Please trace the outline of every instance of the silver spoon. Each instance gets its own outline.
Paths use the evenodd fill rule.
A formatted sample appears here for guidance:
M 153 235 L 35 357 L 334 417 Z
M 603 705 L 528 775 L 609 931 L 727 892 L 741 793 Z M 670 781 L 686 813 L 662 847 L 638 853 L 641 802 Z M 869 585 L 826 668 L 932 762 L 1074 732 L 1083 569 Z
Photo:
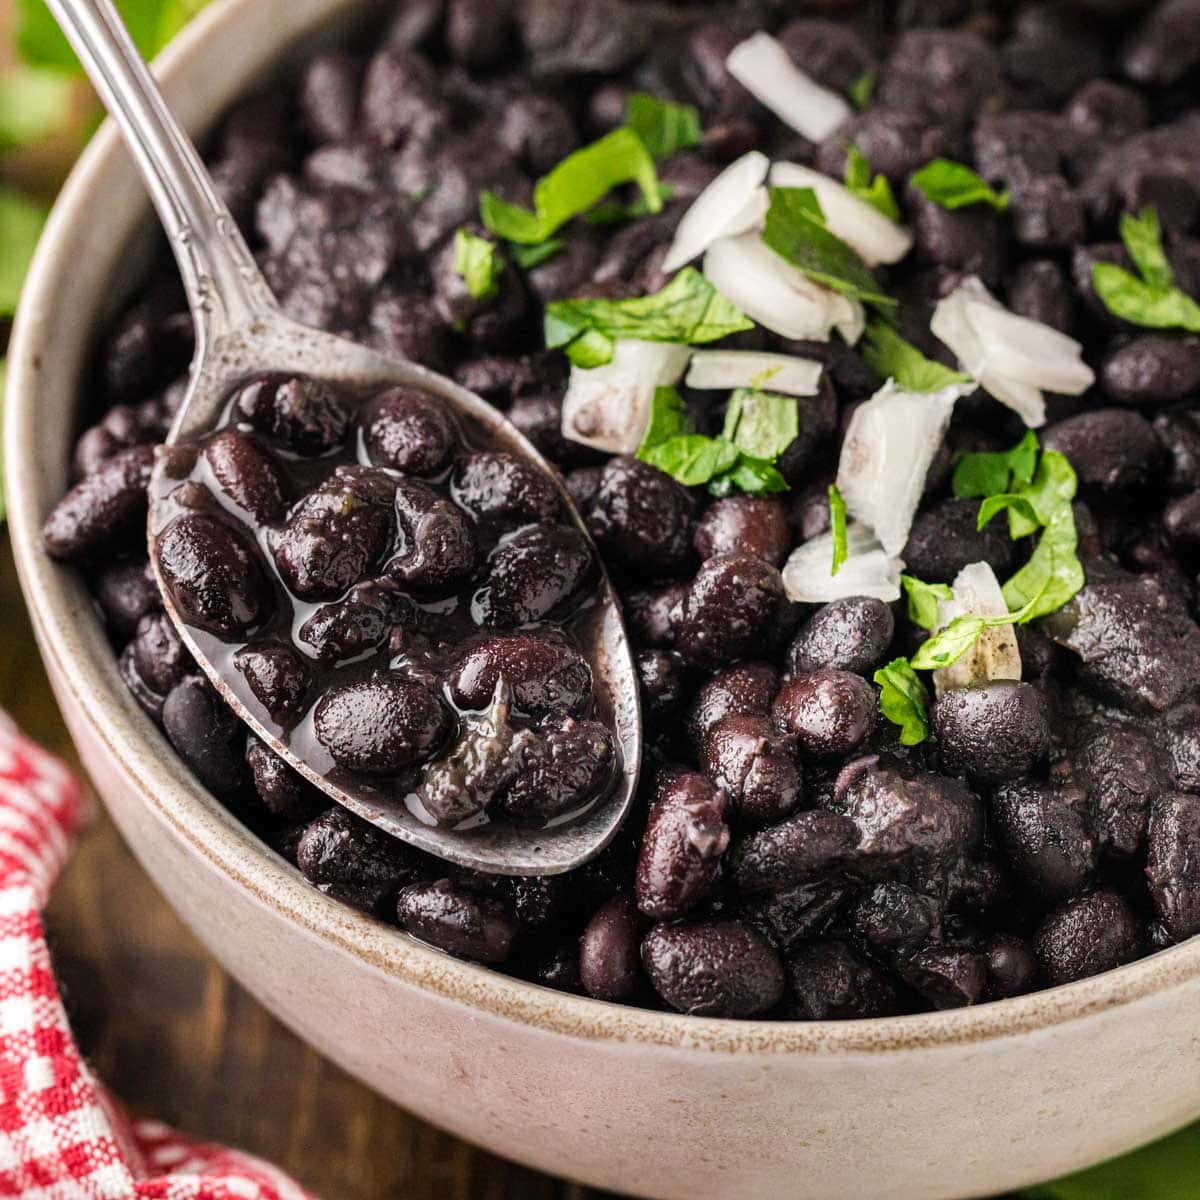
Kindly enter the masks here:
M 49 6 L 123 134 L 147 186 L 179 266 L 196 327 L 196 348 L 187 392 L 166 442 L 169 446 L 212 432 L 234 386 L 263 371 L 303 374 L 346 386 L 408 384 L 439 396 L 465 424 L 483 428 L 490 442 L 535 464 L 555 482 L 570 519 L 587 535 L 582 520 L 557 475 L 519 432 L 491 406 L 442 375 L 290 320 L 280 309 L 194 147 L 171 113 L 110 0 L 48 0 Z M 256 735 L 331 798 L 387 832 L 436 856 L 484 872 L 519 875 L 563 873 L 594 856 L 612 839 L 630 808 L 640 765 L 641 733 L 637 678 L 614 590 L 604 577 L 579 634 L 593 671 L 598 709 L 615 733 L 621 757 L 621 774 L 607 796 L 577 820 L 530 831 L 498 823 L 459 832 L 424 823 L 397 797 L 366 786 L 348 789 L 332 784 L 294 753 L 236 671 L 223 672 L 213 661 L 221 645 L 184 625 L 159 577 L 166 610 L 192 654 L 220 693 Z M 155 516 L 163 502 L 151 499 L 150 530 L 157 528 Z

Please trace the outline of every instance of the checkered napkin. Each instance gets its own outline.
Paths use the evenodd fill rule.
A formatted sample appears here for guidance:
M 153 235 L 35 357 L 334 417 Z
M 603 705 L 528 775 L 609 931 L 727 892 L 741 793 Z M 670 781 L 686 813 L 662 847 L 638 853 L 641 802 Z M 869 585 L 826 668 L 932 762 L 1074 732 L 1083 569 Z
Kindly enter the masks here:
M 69 852 L 81 815 L 80 787 L 61 764 L 26 739 L 0 713 L 0 1197 L 43 1200 L 313 1200 L 271 1165 L 227 1148 L 191 1140 L 155 1121 L 131 1119 L 95 1079 L 74 1043 L 54 977 L 39 912 Z

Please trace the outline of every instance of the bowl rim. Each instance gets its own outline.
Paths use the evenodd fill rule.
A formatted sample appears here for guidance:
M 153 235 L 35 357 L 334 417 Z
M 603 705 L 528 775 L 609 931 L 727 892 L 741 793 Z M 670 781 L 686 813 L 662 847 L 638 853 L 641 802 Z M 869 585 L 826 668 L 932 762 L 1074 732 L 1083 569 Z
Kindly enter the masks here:
M 637 1042 L 699 1053 L 792 1054 L 873 1054 L 986 1042 L 1072 1022 L 1184 985 L 1200 977 L 1200 936 L 1098 976 L 1020 997 L 942 1012 L 838 1022 L 719 1019 L 622 1006 L 550 989 L 448 955 L 322 894 L 238 821 L 179 764 L 164 737 L 138 708 L 119 703 L 114 655 L 77 578 L 48 559 L 40 547 L 40 526 L 55 498 L 36 464 L 41 389 L 40 366 L 57 324 L 73 319 L 56 301 L 58 288 L 71 269 L 73 248 L 97 190 L 111 174 L 133 171 L 111 120 L 93 138 L 60 193 L 32 263 L 10 343 L 3 433 L 10 530 L 20 581 L 44 657 L 93 733 L 171 830 L 237 887 L 323 942 L 400 981 L 476 1010 L 550 1032 L 592 1040 Z M 155 63 L 169 93 L 185 79 L 195 85 L 212 44 L 233 35 L 258 0 L 217 0 L 188 26 Z M 327 24 L 342 11 L 365 7 L 369 0 L 289 0 L 288 20 L 279 22 L 275 52 L 263 51 L 266 64 L 303 31 Z M 204 99 L 206 117 L 224 108 L 224 101 Z M 89 330 L 95 327 L 97 312 L 85 313 Z

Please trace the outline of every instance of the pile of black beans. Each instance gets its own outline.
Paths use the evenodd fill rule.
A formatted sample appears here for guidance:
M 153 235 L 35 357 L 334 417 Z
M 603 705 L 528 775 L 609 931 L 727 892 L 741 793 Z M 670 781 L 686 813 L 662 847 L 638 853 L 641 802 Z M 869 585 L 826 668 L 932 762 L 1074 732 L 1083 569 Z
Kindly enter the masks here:
M 76 443 L 76 486 L 46 522 L 46 551 L 85 570 L 131 689 L 201 780 L 319 888 L 451 952 L 544 984 L 610 1000 L 719 1016 L 830 1019 L 881 1016 L 995 1000 L 1107 970 L 1200 932 L 1200 629 L 1194 621 L 1200 549 L 1200 336 L 1139 329 L 1111 318 L 1091 291 L 1091 264 L 1128 261 L 1116 232 L 1120 213 L 1156 206 L 1179 287 L 1200 295 L 1200 0 L 1003 3 L 939 0 L 637 4 L 620 0 L 407 0 L 388 27 L 358 50 L 322 52 L 301 69 L 293 87 L 251 98 L 229 114 L 211 146 L 212 169 L 277 293 L 294 316 L 445 371 L 505 411 L 563 472 L 623 602 L 643 684 L 646 764 L 637 809 L 610 849 L 566 878 L 493 879 L 437 863 L 325 802 L 243 729 L 196 670 L 164 616 L 145 554 L 145 492 L 153 452 L 177 403 L 190 349 L 190 319 L 166 261 L 101 342 L 84 397 L 93 421 Z M 752 147 L 840 175 L 848 137 L 892 183 L 917 240 L 912 255 L 882 278 L 901 304 L 903 334 L 932 356 L 946 357 L 928 330 L 932 305 L 970 272 L 1012 308 L 1080 338 L 1098 383 L 1086 396 L 1052 399 L 1042 444 L 1063 450 L 1080 476 L 1077 522 L 1088 584 L 1070 606 L 1019 635 L 1025 678 L 947 695 L 932 708 L 933 738 L 909 750 L 878 712 L 873 669 L 920 640 L 900 606 L 854 597 L 816 609 L 787 603 L 778 570 L 792 547 L 827 527 L 826 492 L 849 411 L 880 384 L 857 353 L 839 343 L 797 345 L 755 329 L 730 344 L 816 356 L 828 366 L 820 395 L 800 401 L 801 434 L 779 463 L 792 488 L 782 496 L 710 498 L 631 458 L 602 456 L 560 436 L 565 360 L 541 350 L 541 304 L 558 296 L 646 294 L 664 283 L 659 264 L 682 210 L 728 161 Z M 632 89 L 697 105 L 703 144 L 660 164 L 673 196 L 663 213 L 615 226 L 571 225 L 561 252 L 528 272 L 506 267 L 494 300 L 473 300 L 454 268 L 453 231 L 476 223 L 482 188 L 527 204 L 535 177 L 619 122 Z M 961 401 L 904 554 L 910 574 L 936 582 L 981 559 L 1005 578 L 1023 554 L 997 523 L 976 532 L 976 502 L 951 498 L 948 473 L 957 452 L 1011 447 L 1022 432 L 1006 409 L 982 393 Z M 870 103 L 823 145 L 808 144 L 765 111 L 724 70 L 731 46 L 759 28 L 774 31 L 803 70 L 836 91 L 873 77 Z M 939 208 L 907 185 L 911 173 L 939 154 L 970 164 L 1012 196 L 1010 211 Z M 284 657 L 264 654 L 254 669 L 282 705 L 304 703 Z M 700 429 L 720 428 L 720 404 L 689 396 Z

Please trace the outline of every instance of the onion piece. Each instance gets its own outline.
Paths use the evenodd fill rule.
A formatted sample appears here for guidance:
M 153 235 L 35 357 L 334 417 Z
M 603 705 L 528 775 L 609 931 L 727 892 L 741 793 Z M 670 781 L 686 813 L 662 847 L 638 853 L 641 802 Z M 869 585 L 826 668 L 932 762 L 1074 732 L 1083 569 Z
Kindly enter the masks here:
M 664 272 L 673 273 L 701 254 L 719 237 L 736 235 L 752 229 L 764 219 L 768 204 L 767 193 L 762 186 L 770 166 L 769 160 L 761 152 L 751 150 L 725 168 L 697 197 L 680 220 L 671 246 L 661 266 Z
M 954 663 L 932 673 L 937 696 L 949 690 L 981 685 L 996 680 L 1021 680 L 1022 666 L 1014 625 L 985 628 L 976 643 Z M 953 582 L 953 599 L 939 602 L 939 628 L 944 628 L 956 617 L 968 614 L 1001 616 L 1009 612 L 999 583 L 990 565 L 985 562 L 976 562 L 964 567 Z
M 701 271 L 713 286 L 748 317 L 773 332 L 790 339 L 828 341 L 833 328 L 839 329 L 848 344 L 854 344 L 862 334 L 865 317 L 860 303 L 811 281 L 800 271 L 765 245 L 756 234 L 743 234 L 736 237 L 719 238 L 707 249 Z
M 734 350 L 699 350 L 694 352 L 685 381 L 688 387 L 703 390 L 730 390 L 738 388 L 755 388 L 792 396 L 810 396 L 817 395 L 823 364 L 814 360 L 792 355 Z
M 891 603 L 900 597 L 900 574 L 904 566 L 900 559 L 887 554 L 869 530 L 852 521 L 847 528 L 847 557 L 835 575 L 831 574 L 833 550 L 832 533 L 826 533 L 804 543 L 793 551 L 781 572 L 787 597 L 794 602 L 825 603 L 853 596 L 867 596 Z
M 944 436 L 956 400 L 973 389 L 965 385 L 955 385 L 934 393 L 917 393 L 900 390 L 891 379 L 873 397 L 855 409 L 844 437 L 836 482 L 850 514 L 872 528 L 886 552 L 897 555 L 903 549 L 925 486 L 926 475 Z
M 773 186 L 811 188 L 819 201 L 828 228 L 855 251 L 869 267 L 898 262 L 910 251 L 913 241 L 912 234 L 904 227 L 886 216 L 832 177 L 805 166 L 789 162 L 776 162 L 771 169 L 770 181 Z
M 562 434 L 568 439 L 611 453 L 635 454 L 649 424 L 655 388 L 676 384 L 682 376 L 691 352 L 690 347 L 681 344 L 622 339 L 615 341 L 612 360 L 603 366 L 587 369 L 572 367 L 562 406 Z
M 977 277 L 970 276 L 936 306 L 931 323 L 932 332 L 955 353 L 961 368 L 997 399 L 1018 413 L 1029 427 L 1037 427 L 1045 423 L 1044 389 L 1060 394 L 1079 395 L 1094 383 L 1094 373 L 1082 359 L 1081 343 L 1040 322 L 1015 314 L 1000 304 Z
M 726 58 L 726 69 L 738 82 L 789 126 L 814 143 L 823 141 L 851 116 L 851 107 L 842 96 L 820 85 L 796 66 L 781 43 L 766 32 L 758 32 L 736 45 Z

